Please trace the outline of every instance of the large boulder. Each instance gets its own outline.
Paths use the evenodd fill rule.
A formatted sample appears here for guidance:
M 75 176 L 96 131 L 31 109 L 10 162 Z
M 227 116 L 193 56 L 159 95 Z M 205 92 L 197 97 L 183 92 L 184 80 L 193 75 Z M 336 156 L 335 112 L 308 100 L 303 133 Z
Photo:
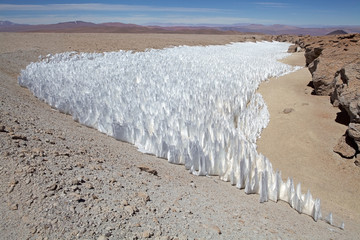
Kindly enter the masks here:
M 335 145 L 333 149 L 334 151 L 335 152 L 341 155 L 342 157 L 347 158 L 351 158 L 355 155 L 357 150 L 355 145 L 352 139 L 349 137 L 345 135 L 341 137 L 338 142 L 337 145 Z
M 327 96 L 332 94 L 335 87 L 334 78 L 337 72 L 333 69 L 341 69 L 343 62 L 336 59 L 341 59 L 341 57 L 328 58 L 320 56 L 313 61 L 309 64 L 308 68 L 312 75 L 312 80 L 314 88 L 314 92 L 318 95 L 322 95 Z
M 299 51 L 302 49 L 296 44 L 292 45 L 288 48 L 288 53 L 294 53 Z
M 353 139 L 356 145 L 358 151 L 360 148 L 360 124 L 358 123 L 350 123 L 348 127 L 347 134 L 349 137 Z
M 358 43 L 360 39 L 360 34 L 347 34 L 349 35 L 317 37 L 307 37 L 301 40 L 300 41 L 299 46 L 304 46 L 305 50 L 306 65 L 311 73 L 312 75 L 312 81 L 314 88 L 315 95 L 331 95 L 335 88 L 335 82 L 334 78 L 340 70 L 347 65 L 359 59 L 360 47 Z
M 314 60 L 320 56 L 323 50 L 323 48 L 317 47 L 308 47 L 310 48 L 306 48 L 305 53 L 306 62 L 306 66 L 310 66 L 308 65 L 311 64 Z
M 334 106 L 339 106 L 345 110 L 348 114 L 350 118 L 350 122 L 360 123 L 360 61 L 358 62 L 349 64 L 340 69 L 336 74 L 334 79 L 334 83 L 335 89 L 331 97 Z

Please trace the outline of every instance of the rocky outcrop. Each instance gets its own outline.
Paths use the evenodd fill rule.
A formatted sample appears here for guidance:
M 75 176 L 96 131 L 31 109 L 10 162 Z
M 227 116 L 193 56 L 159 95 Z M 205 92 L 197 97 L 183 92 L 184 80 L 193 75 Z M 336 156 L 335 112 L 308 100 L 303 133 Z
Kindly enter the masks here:
M 299 40 L 302 41 L 305 48 L 305 53 L 306 63 L 312 75 L 312 81 L 314 86 L 314 90 L 317 95 L 331 95 L 335 89 L 337 79 L 335 78 L 340 70 L 349 64 L 356 62 L 359 58 L 360 50 L 360 34 L 346 34 L 348 35 L 315 37 L 309 37 Z
M 346 134 L 340 138 L 338 144 L 334 147 L 334 151 L 347 158 L 351 158 L 359 152 L 360 146 L 360 43 L 360 34 L 348 34 L 346 35 L 319 37 L 317 42 L 312 45 L 319 45 L 322 50 L 320 54 L 318 54 L 320 50 L 315 51 L 316 47 L 306 49 L 305 55 L 307 60 L 308 68 L 312 75 L 312 80 L 315 94 L 320 95 L 330 95 L 332 104 L 347 112 L 350 122 Z M 318 56 L 314 58 L 317 54 Z
M 358 151 L 360 148 L 360 60 L 357 62 L 351 63 L 345 66 L 338 71 L 335 76 L 334 81 L 335 85 L 335 89 L 332 94 L 331 97 L 334 106 L 338 106 L 345 110 L 349 116 L 350 122 L 347 132 L 347 136 L 351 138 L 355 143 L 355 149 Z
M 302 40 L 305 46 L 305 51 L 306 63 L 312 75 L 312 81 L 315 95 L 330 95 L 332 104 L 347 112 L 350 122 L 348 129 L 345 135 L 341 137 L 338 143 L 334 148 L 334 151 L 347 158 L 351 158 L 356 155 L 360 148 L 360 34 L 349 34 L 345 35 L 306 38 Z
M 349 64 L 340 69 L 335 75 L 334 81 L 335 87 L 331 97 L 332 102 L 334 106 L 339 106 L 346 110 L 350 118 L 350 122 L 360 122 L 360 115 L 359 117 L 360 111 L 360 61 L 353 63 Z
M 305 52 L 306 64 L 308 66 L 310 64 L 316 59 L 320 56 L 323 50 L 323 48 L 319 47 L 314 47 L 312 48 L 306 48 Z
M 337 58 L 328 58 L 320 56 L 316 58 L 308 64 L 308 68 L 310 72 L 312 75 L 312 81 L 316 95 L 329 95 L 333 92 L 334 88 L 334 77 L 335 73 L 328 69 L 338 69 L 341 67 L 341 63 L 340 63 L 335 59 Z M 307 59 L 312 59 L 310 58 L 314 57 L 313 52 L 310 57 L 307 57 Z M 305 51 L 305 56 L 307 55 Z M 319 48 L 314 48 L 317 49 Z
M 347 132 L 339 140 L 338 144 L 334 147 L 334 151 L 347 158 L 351 158 L 356 155 L 360 148 L 360 34 L 345 34 L 340 35 L 323 36 L 319 37 L 305 36 L 298 37 L 286 35 L 277 36 L 272 40 L 293 42 L 295 44 L 289 50 L 289 52 L 297 52 L 299 47 L 305 51 L 306 65 L 312 75 L 312 83 L 315 95 L 327 95 L 331 96 L 331 101 L 333 105 L 340 108 L 348 114 L 350 121 Z

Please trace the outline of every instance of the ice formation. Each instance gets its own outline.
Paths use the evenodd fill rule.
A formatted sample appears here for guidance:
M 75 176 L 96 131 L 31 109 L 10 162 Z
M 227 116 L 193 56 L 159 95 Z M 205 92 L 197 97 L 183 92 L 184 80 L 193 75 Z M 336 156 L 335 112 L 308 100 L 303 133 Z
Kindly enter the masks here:
M 288 203 L 299 212 L 312 216 L 315 221 L 321 218 L 320 200 L 312 198 L 310 192 L 302 194 L 300 184 L 295 186 L 292 179 L 283 182 L 280 171 L 274 171 L 270 162 L 266 157 L 256 152 L 256 140 L 269 121 L 269 113 L 261 95 L 255 92 L 259 84 L 270 77 L 283 75 L 295 69 L 276 60 L 287 56 L 288 43 L 268 42 L 257 43 L 236 43 L 220 46 L 199 46 L 195 47 L 183 46 L 158 50 L 151 49 L 144 52 L 133 52 L 127 51 L 96 53 L 78 53 L 72 52 L 50 55 L 38 62 L 29 64 L 19 77 L 19 84 L 28 88 L 38 97 L 62 112 L 70 114 L 79 122 L 121 140 L 134 144 L 140 151 L 153 154 L 176 164 L 184 164 L 186 169 L 196 175 L 218 175 L 223 181 L 229 181 L 239 189 L 244 189 L 247 194 L 259 193 L 261 202 L 282 200 Z

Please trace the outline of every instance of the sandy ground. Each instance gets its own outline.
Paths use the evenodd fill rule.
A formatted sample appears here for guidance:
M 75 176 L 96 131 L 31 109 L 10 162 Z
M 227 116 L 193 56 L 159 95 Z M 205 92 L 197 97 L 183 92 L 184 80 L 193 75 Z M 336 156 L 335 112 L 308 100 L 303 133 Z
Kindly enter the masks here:
M 139 153 L 132 145 L 117 141 L 98 132 L 74 122 L 70 116 L 62 114 L 37 99 L 27 90 L 18 86 L 17 79 L 19 72 L 40 55 L 74 50 L 90 52 L 113 51 L 121 49 L 143 50 L 147 48 L 161 48 L 176 45 L 193 45 L 222 44 L 252 38 L 247 36 L 131 34 L 18 34 L 0 33 L 0 141 L 1 147 L 0 164 L 0 239 L 135 239 L 140 238 L 179 239 L 356 239 L 359 233 L 359 207 L 356 201 L 359 195 L 359 170 L 348 161 L 339 158 L 330 150 L 345 127 L 333 121 L 338 111 L 331 107 L 327 99 L 310 95 L 306 85 L 311 79 L 306 69 L 262 84 L 260 91 L 268 103 L 271 119 L 269 127 L 264 132 L 259 145 L 259 150 L 270 158 L 275 168 L 282 170 L 283 177 L 292 176 L 303 184 L 303 190 L 309 188 L 314 196 L 321 198 L 324 210 L 334 212 L 336 220 L 345 220 L 345 231 L 332 227 L 323 221 L 315 222 L 308 216 L 299 214 L 284 202 L 260 204 L 258 195 L 247 195 L 215 177 L 196 177 L 190 174 L 181 166 L 168 164 L 166 160 Z M 289 114 L 283 114 L 282 109 L 291 107 L 295 110 Z M 152 171 L 142 171 L 144 166 Z M 295 56 L 294 61 L 302 58 Z
M 282 178 L 292 177 L 296 183 L 301 182 L 303 191 L 310 189 L 314 196 L 322 200 L 323 213 L 333 212 L 335 216 L 343 218 L 345 222 L 354 221 L 359 223 L 360 217 L 360 206 L 357 201 L 360 197 L 360 168 L 354 166 L 354 159 L 347 160 L 342 158 L 332 150 L 338 141 L 338 137 L 345 133 L 347 126 L 335 121 L 341 111 L 330 104 L 329 96 L 321 96 L 311 95 L 312 88 L 307 86 L 311 79 L 311 75 L 307 68 L 303 69 L 279 78 L 274 78 L 260 86 L 259 90 L 268 106 L 270 117 L 270 122 L 268 126 L 262 133 L 261 137 L 258 141 L 258 150 L 270 159 L 275 169 L 282 170 Z M 294 54 L 282 62 L 303 67 L 306 61 L 302 52 Z M 294 109 L 289 113 L 284 113 L 284 109 Z

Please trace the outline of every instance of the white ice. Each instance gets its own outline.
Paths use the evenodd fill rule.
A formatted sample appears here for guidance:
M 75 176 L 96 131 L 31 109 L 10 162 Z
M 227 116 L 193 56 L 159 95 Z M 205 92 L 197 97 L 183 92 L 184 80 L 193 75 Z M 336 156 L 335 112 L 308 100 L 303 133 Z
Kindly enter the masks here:
M 299 212 L 312 216 L 316 222 L 321 217 L 320 200 L 312 198 L 310 192 L 302 194 L 300 183 L 296 187 L 291 178 L 284 182 L 279 171 L 274 171 L 269 160 L 256 151 L 256 140 L 269 121 L 269 113 L 262 97 L 256 90 L 261 82 L 271 77 L 283 75 L 296 69 L 277 60 L 287 56 L 288 43 L 270 42 L 257 43 L 236 43 L 219 46 L 199 46 L 195 47 L 183 46 L 158 50 L 151 49 L 144 52 L 133 52 L 127 51 L 96 53 L 81 53 L 69 52 L 48 56 L 38 62 L 28 65 L 19 78 L 19 84 L 28 88 L 38 97 L 62 112 L 70 114 L 79 122 L 121 140 L 134 144 L 140 151 L 153 154 L 176 164 L 182 164 L 194 175 L 217 175 L 249 194 L 254 193 L 260 194 L 260 202 L 284 200 Z

